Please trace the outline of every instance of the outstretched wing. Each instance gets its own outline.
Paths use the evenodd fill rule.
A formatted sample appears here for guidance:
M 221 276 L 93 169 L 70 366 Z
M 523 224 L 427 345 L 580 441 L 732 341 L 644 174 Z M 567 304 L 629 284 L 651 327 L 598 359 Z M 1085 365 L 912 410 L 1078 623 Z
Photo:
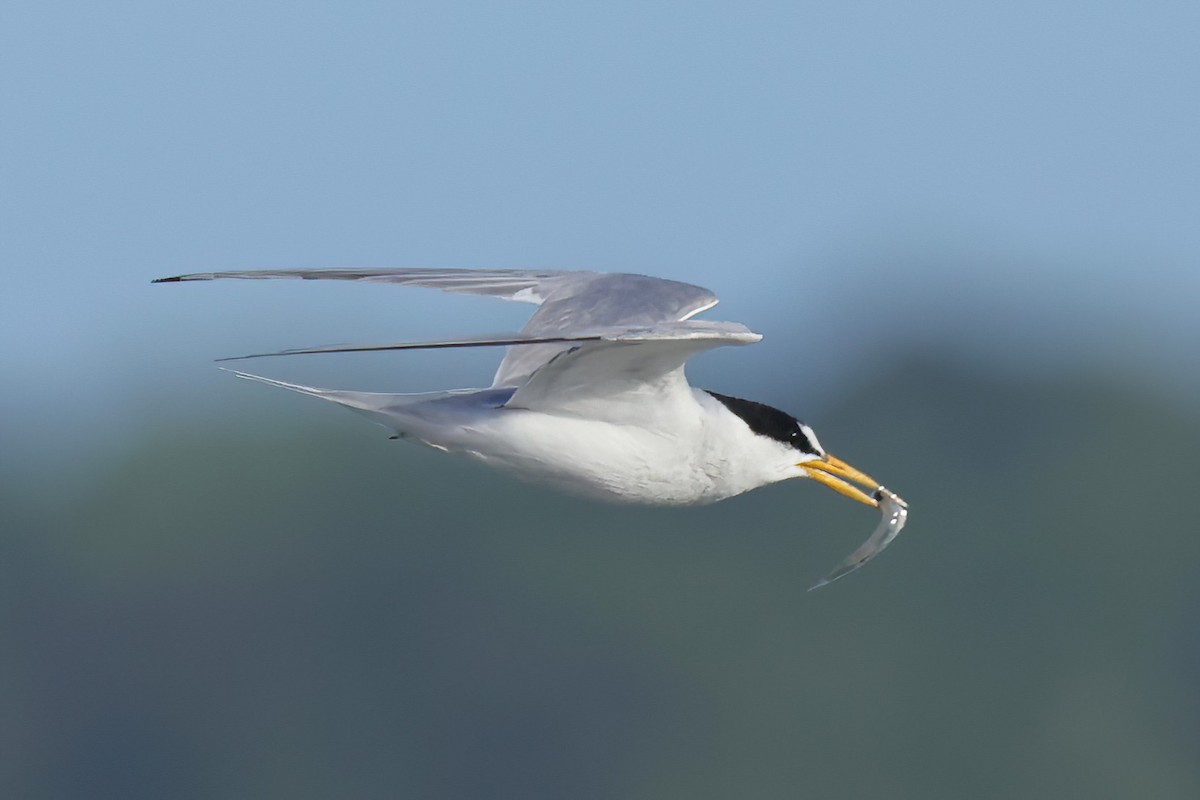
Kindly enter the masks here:
M 404 342 L 380 344 L 348 344 L 328 345 L 309 348 L 295 348 L 284 350 L 215 359 L 219 362 L 292 355 L 432 349 L 573 343 L 589 341 L 600 341 L 603 337 L 599 333 L 564 336 L 538 337 L 519 332 L 481 335 L 416 342 Z
M 234 271 L 189 274 L 160 279 L 156 283 L 220 279 L 330 279 L 390 283 L 441 289 L 445 291 L 485 295 L 540 305 L 520 333 L 531 338 L 556 339 L 584 330 L 652 325 L 686 320 L 718 303 L 717 297 L 706 289 L 684 283 L 635 274 L 570 271 L 501 269 L 497 270 L 392 268 L 341 268 L 337 269 Z M 514 387 L 522 385 L 540 368 L 572 345 L 556 341 L 511 347 L 499 367 L 492 385 Z
M 541 368 L 504 403 L 508 407 L 622 422 L 635 418 L 648 422 L 653 414 L 663 414 L 669 418 L 693 406 L 683 368 L 686 361 L 696 354 L 719 346 L 751 344 L 763 338 L 740 324 L 689 320 L 634 328 L 607 328 L 543 338 L 520 333 L 446 340 L 375 345 L 341 345 L 249 355 L 223 361 L 283 355 L 490 346 L 508 346 L 514 349 L 553 346 L 566 347 Z
M 152 282 L 157 283 L 227 279 L 275 279 L 340 280 L 391 283 L 441 289 L 450 292 L 485 295 L 511 300 L 541 304 L 559 283 L 570 282 L 572 277 L 588 275 L 593 273 L 544 270 L 483 270 L 461 269 L 383 268 L 328 268 L 324 269 L 304 269 L 229 271 L 189 274 L 157 279 Z
M 586 330 L 646 327 L 684 321 L 716 305 L 719 299 L 708 290 L 686 283 L 627 273 L 574 273 L 575 279 L 551 287 L 540 306 L 522 330 L 526 334 L 545 337 L 562 336 Z M 572 345 L 563 344 L 540 344 L 509 348 L 493 380 L 493 386 L 521 387 L 537 372 Z

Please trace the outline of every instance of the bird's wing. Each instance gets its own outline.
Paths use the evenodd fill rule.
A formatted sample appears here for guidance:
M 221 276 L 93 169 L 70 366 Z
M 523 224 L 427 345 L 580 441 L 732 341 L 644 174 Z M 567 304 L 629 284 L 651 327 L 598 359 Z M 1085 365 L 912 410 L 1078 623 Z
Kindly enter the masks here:
M 445 340 L 374 345 L 340 345 L 248 355 L 222 361 L 273 356 L 304 354 L 490 346 L 508 346 L 514 349 L 551 346 L 564 348 L 533 374 L 504 404 L 509 407 L 619 422 L 650 422 L 654 414 L 673 415 L 680 412 L 676 400 L 687 400 L 690 391 L 683 370 L 685 362 L 698 353 L 721 346 L 750 344 L 760 341 L 762 336 L 737 323 L 688 320 L 643 327 L 615 327 L 569 332 L 552 336 L 534 336 L 523 332 Z
M 329 268 L 325 269 L 303 269 L 228 271 L 188 274 L 158 279 L 154 283 L 178 282 L 223 279 L 274 279 L 341 280 L 399 284 L 441 289 L 450 292 L 493 296 L 498 298 L 540 304 L 561 283 L 573 283 L 572 278 L 592 273 L 545 270 L 483 270 L 461 269 L 383 268 Z
M 634 274 L 569 271 L 504 269 L 493 270 L 393 268 L 340 268 L 336 269 L 236 271 L 197 273 L 164 278 L 154 282 L 174 282 L 221 279 L 332 279 L 419 286 L 533 303 L 540 306 L 521 332 L 528 337 L 554 339 L 579 330 L 652 325 L 685 320 L 716 305 L 717 297 L 706 289 L 684 283 Z M 557 341 L 510 348 L 498 369 L 493 386 L 521 386 L 535 371 L 569 346 Z
M 219 362 L 292 355 L 428 349 L 553 344 L 567 344 L 602 340 L 603 333 L 586 333 L 564 336 L 538 337 L 519 332 L 511 332 L 442 339 L 430 341 L 377 344 L 341 344 L 291 349 L 215 359 Z
M 654 414 L 676 415 L 690 406 L 691 394 L 684 373 L 684 363 L 698 353 L 721 346 L 752 344 L 763 338 L 740 324 L 690 320 L 661 323 L 655 326 L 611 329 L 595 339 L 559 345 L 563 350 L 542 366 L 516 392 L 505 406 L 619 422 L 648 422 Z
M 661 324 L 681 322 L 715 306 L 719 299 L 708 290 L 686 283 L 627 273 L 575 273 L 576 278 L 553 287 L 521 332 L 535 336 L 559 336 L 582 330 L 650 327 Z M 498 369 L 493 382 L 494 386 L 522 387 L 541 368 L 571 346 L 562 344 L 540 344 L 531 346 L 510 348 Z

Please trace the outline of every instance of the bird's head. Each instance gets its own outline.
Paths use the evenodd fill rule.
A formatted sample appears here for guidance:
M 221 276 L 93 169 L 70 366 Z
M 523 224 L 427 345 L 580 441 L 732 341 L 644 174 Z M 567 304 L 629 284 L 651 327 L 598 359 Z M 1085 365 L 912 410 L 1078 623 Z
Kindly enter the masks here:
M 869 476 L 825 451 L 811 427 L 783 411 L 760 403 L 722 395 L 709 391 L 709 393 L 746 424 L 755 435 L 771 440 L 770 450 L 773 458 L 783 466 L 779 474 L 784 478 L 809 478 L 861 503 L 878 508 L 877 488 L 881 485 Z

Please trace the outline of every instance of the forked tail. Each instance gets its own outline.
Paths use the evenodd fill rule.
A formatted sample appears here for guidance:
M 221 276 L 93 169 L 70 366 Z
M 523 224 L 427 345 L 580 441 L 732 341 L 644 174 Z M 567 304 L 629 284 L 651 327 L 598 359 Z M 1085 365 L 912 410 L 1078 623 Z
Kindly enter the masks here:
M 456 392 L 439 392 L 412 394 L 381 393 L 326 389 L 294 384 L 226 368 L 219 368 L 240 378 L 273 386 L 331 401 L 357 412 L 397 433 L 404 433 L 405 408 L 412 405 L 449 396 Z

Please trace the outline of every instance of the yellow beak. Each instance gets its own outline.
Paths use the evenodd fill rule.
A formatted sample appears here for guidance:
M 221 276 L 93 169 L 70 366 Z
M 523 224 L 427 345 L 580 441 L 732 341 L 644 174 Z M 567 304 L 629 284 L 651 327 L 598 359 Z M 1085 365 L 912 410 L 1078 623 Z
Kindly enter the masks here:
M 851 483 L 852 481 L 868 488 L 873 492 L 879 487 L 879 483 L 869 476 L 828 453 L 823 459 L 806 462 L 797 465 L 811 478 L 846 496 L 872 507 L 878 507 L 878 501 Z

